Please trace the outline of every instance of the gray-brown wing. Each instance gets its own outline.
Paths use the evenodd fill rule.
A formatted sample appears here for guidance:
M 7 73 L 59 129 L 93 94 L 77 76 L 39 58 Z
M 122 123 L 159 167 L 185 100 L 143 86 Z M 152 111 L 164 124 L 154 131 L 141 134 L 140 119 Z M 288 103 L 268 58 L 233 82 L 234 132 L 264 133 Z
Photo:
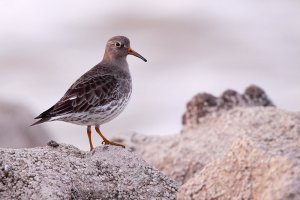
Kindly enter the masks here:
M 115 76 L 111 75 L 103 75 L 101 76 L 95 77 L 85 80 L 79 80 L 73 84 L 61 99 L 46 113 L 48 117 L 52 117 L 65 114 L 72 113 L 78 113 L 87 111 L 93 107 L 102 106 L 107 104 L 114 100 L 118 99 L 120 94 L 119 90 L 121 89 L 122 80 L 118 80 Z

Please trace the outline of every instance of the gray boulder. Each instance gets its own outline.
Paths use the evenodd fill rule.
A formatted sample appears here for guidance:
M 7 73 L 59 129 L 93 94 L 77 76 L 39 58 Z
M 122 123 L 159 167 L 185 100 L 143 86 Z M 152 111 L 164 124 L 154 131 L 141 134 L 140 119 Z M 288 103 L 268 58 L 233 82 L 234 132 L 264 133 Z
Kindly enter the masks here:
M 289 142 L 288 138 L 291 134 L 281 142 L 268 140 L 256 141 L 248 137 L 241 138 L 235 142 L 223 158 L 215 160 L 206 165 L 203 170 L 198 173 L 181 186 L 177 199 L 184 200 L 215 199 L 223 200 L 232 199 L 275 200 L 295 200 L 300 199 L 300 167 L 299 158 L 300 154 L 299 147 L 299 139 L 295 141 Z M 279 142 L 284 145 L 281 148 Z
M 41 146 L 46 144 L 50 139 L 48 132 L 41 126 L 28 127 L 34 122 L 33 118 L 35 117 L 26 107 L 19 104 L 0 101 L 0 147 L 7 148 L 23 148 Z
M 236 107 L 253 107 L 258 106 L 265 107 L 274 106 L 273 102 L 272 102 L 263 89 L 255 85 L 249 85 L 245 90 L 243 94 L 241 94 L 234 90 L 230 89 L 223 92 L 221 96 L 217 97 L 211 94 L 207 93 L 200 93 L 196 95 L 187 103 L 186 110 L 182 117 L 183 131 L 190 128 L 195 127 L 200 124 L 202 119 L 207 115 L 217 115 L 221 112 L 218 111 L 224 111 L 232 109 Z
M 144 161 L 133 153 L 125 149 L 112 146 L 102 146 L 98 147 L 92 152 L 87 152 L 81 151 L 70 145 L 57 144 L 53 141 L 49 146 L 26 149 L 0 149 L 1 156 L 0 161 L 0 199 L 146 199 L 176 199 L 177 183 L 149 165 Z
M 135 133 L 121 138 L 126 145 L 141 154 L 146 161 L 177 181 L 181 184 L 177 198 L 186 200 L 211 199 L 264 199 L 268 200 L 285 199 L 300 199 L 300 113 L 286 111 L 276 108 L 262 91 L 254 87 L 246 90 L 245 94 L 241 95 L 234 92 L 226 92 L 227 99 L 234 99 L 225 101 L 223 97 L 214 97 L 208 94 L 201 96 L 206 98 L 193 98 L 185 114 L 187 116 L 184 122 L 181 134 L 166 136 L 146 136 Z
M 255 131 L 257 124 L 261 124 L 265 119 L 266 123 L 261 126 L 259 134 L 264 130 L 269 131 L 273 128 L 272 131 L 276 132 L 282 124 L 284 119 L 284 112 L 280 111 L 274 107 L 274 105 L 263 90 L 257 86 L 252 85 L 245 89 L 244 95 L 232 90 L 226 90 L 219 98 L 207 93 L 201 93 L 192 98 L 187 104 L 187 109 L 184 114 L 181 134 L 165 136 L 147 136 L 134 133 L 118 138 L 119 142 L 125 143 L 128 147 L 141 154 L 146 161 L 177 181 L 181 184 L 185 183 L 189 179 L 197 172 L 203 169 L 206 164 L 215 159 L 223 156 L 237 138 L 246 134 L 251 134 L 251 131 Z M 269 120 L 270 116 L 274 121 Z

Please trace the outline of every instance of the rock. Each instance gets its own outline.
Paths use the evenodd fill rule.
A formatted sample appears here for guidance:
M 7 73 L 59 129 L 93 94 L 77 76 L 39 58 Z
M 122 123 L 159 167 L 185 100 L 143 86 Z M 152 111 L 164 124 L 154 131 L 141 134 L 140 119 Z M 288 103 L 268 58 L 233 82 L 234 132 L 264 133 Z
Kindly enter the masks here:
M 231 199 L 276 200 L 285 199 L 293 200 L 300 199 L 300 159 L 299 146 L 294 146 L 299 140 L 289 145 L 286 139 L 284 148 L 277 146 L 279 142 L 269 141 L 255 142 L 245 138 L 240 138 L 231 148 L 224 158 L 212 162 L 206 165 L 203 170 L 198 173 L 189 180 L 181 187 L 178 195 L 178 199 L 183 200 L 214 199 Z
M 276 108 L 263 90 L 256 86 L 251 86 L 246 89 L 245 93 L 241 95 L 232 90 L 225 91 L 220 98 L 207 93 L 203 93 L 193 98 L 188 105 L 185 114 L 181 134 L 161 137 L 157 136 L 145 136 L 135 133 L 120 138 L 127 146 L 136 152 L 141 154 L 146 161 L 177 181 L 181 184 L 178 199 L 300 199 L 299 193 L 300 183 L 300 113 L 289 112 Z
M 218 114 L 218 111 L 225 110 L 229 110 L 235 107 L 242 107 L 265 106 L 263 107 L 271 106 L 275 106 L 272 102 L 268 97 L 264 90 L 257 86 L 253 85 L 247 87 L 243 95 L 235 91 L 230 89 L 225 91 L 220 97 L 216 97 L 210 94 L 206 93 L 200 93 L 194 96 L 187 104 L 187 109 L 182 118 L 183 130 L 190 128 L 195 127 L 201 122 L 202 118 L 209 114 Z
M 239 137 L 244 135 L 246 130 L 250 131 L 256 127 L 250 123 L 257 124 L 262 122 L 261 118 L 265 118 L 268 122 L 268 117 L 274 118 L 267 115 L 276 115 L 277 110 L 274 105 L 263 90 L 257 86 L 252 85 L 248 87 L 242 95 L 233 90 L 226 90 L 219 98 L 207 93 L 202 93 L 193 97 L 191 101 L 187 104 L 187 110 L 184 115 L 183 126 L 181 134 L 161 137 L 157 136 L 146 136 L 138 134 L 128 134 L 120 138 L 126 146 L 141 154 L 145 160 L 177 181 L 182 185 L 197 172 L 201 170 L 209 162 L 215 159 L 223 156 L 233 142 Z M 269 129 L 267 122 L 263 128 Z M 275 112 L 272 114 L 267 112 Z
M 1 129 L 0 132 L 0 147 L 7 148 L 20 148 L 41 146 L 46 144 L 50 139 L 48 132 L 41 126 L 29 127 L 33 122 L 34 115 L 25 107 L 21 105 L 4 102 L 0 102 L 0 125 Z
M 92 152 L 87 152 L 81 151 L 70 145 L 59 144 L 54 147 L 50 146 L 39 147 L 28 149 L 0 149 L 1 154 L 0 163 L 0 199 L 146 199 L 176 199 L 177 183 L 149 165 L 135 154 L 125 149 L 112 146 L 104 146 L 98 147 Z
M 273 107 L 237 107 L 232 109 L 219 111 L 218 115 L 208 115 L 204 117 L 199 125 L 195 128 L 186 129 L 184 133 L 176 135 L 163 137 L 144 136 L 137 134 L 131 134 L 128 139 L 123 139 L 130 147 L 142 155 L 145 160 L 157 168 L 183 185 L 180 191 L 178 199 L 296 199 L 300 199 L 298 191 L 300 186 L 300 113 L 287 112 Z

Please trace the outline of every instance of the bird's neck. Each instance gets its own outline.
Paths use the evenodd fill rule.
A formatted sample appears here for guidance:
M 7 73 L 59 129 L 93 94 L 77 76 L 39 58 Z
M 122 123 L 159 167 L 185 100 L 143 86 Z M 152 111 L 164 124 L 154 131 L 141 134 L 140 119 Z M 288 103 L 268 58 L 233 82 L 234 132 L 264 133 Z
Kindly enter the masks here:
M 103 58 L 102 62 L 100 63 L 107 65 L 107 66 L 116 67 L 125 72 L 129 72 L 129 69 L 128 64 L 126 58 L 127 57 L 111 57 L 107 55 L 106 54 Z

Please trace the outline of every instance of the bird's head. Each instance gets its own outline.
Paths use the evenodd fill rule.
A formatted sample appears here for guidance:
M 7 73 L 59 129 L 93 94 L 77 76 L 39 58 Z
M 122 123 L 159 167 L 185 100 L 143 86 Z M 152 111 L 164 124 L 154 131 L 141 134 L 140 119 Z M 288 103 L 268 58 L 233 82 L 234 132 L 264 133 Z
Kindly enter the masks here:
M 110 59 L 126 58 L 127 55 L 133 55 L 141 59 L 146 62 L 148 61 L 142 56 L 138 53 L 133 50 L 130 46 L 130 41 L 127 37 L 121 36 L 116 36 L 109 39 L 106 45 L 106 48 L 104 57 L 108 57 Z

